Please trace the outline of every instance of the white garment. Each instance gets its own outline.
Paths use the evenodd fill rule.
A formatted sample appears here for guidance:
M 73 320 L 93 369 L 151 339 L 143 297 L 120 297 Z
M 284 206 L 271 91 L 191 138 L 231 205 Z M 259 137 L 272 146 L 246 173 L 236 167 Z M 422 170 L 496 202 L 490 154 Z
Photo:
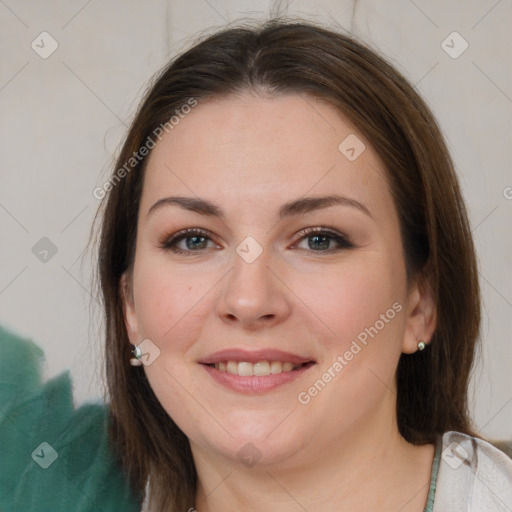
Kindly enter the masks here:
M 450 431 L 443 434 L 434 501 L 433 512 L 512 512 L 512 459 L 489 443 L 459 432 Z M 146 487 L 146 498 L 142 506 L 141 512 L 148 512 L 149 478 Z
M 451 431 L 443 435 L 442 455 L 440 459 L 434 501 L 433 512 L 512 512 L 512 459 L 489 443 L 462 433 Z

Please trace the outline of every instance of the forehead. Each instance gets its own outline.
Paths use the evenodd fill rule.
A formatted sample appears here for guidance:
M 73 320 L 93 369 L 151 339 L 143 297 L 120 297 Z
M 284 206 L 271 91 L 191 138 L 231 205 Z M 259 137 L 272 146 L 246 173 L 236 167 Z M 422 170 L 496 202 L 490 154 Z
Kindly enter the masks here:
M 167 194 L 214 198 L 222 203 L 236 200 L 239 204 L 267 209 L 304 195 L 342 193 L 367 204 L 369 208 L 380 210 L 393 207 L 382 164 L 364 136 L 332 106 L 311 96 L 295 94 L 265 97 L 248 93 L 200 103 L 186 115 L 158 142 L 148 158 L 141 208 L 142 213 L 146 212 L 155 201 Z

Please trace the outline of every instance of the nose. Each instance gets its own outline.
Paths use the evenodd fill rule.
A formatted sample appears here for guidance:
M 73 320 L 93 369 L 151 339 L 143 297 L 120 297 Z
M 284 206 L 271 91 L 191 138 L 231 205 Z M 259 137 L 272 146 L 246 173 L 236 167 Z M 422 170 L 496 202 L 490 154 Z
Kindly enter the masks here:
M 264 252 L 256 260 L 249 263 L 236 253 L 234 257 L 234 266 L 225 279 L 221 295 L 217 305 L 217 314 L 222 321 L 233 326 L 237 325 L 248 330 L 255 330 L 259 328 L 272 326 L 285 320 L 290 314 L 289 290 L 286 286 L 282 277 L 278 275 L 278 270 L 271 268 L 271 258 Z

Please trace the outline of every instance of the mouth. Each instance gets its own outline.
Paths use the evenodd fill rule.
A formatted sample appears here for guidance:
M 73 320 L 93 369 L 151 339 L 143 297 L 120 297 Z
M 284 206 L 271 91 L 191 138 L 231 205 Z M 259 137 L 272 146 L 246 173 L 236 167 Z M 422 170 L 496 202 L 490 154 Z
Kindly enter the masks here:
M 230 349 L 214 353 L 198 362 L 216 382 L 233 391 L 246 394 L 264 393 L 275 389 L 298 378 L 311 367 L 317 363 L 314 359 L 272 349 L 268 350 L 250 351 L 235 349 Z

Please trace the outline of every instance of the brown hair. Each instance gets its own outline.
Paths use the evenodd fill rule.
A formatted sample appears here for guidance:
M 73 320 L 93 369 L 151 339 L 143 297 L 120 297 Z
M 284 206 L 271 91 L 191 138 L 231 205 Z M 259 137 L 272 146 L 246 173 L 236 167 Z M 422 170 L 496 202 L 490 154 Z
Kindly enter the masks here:
M 384 164 L 399 218 L 408 280 L 416 278 L 430 284 L 437 310 L 437 327 L 430 344 L 424 351 L 410 355 L 402 354 L 397 369 L 397 416 L 400 433 L 413 444 L 433 443 L 438 435 L 450 430 L 473 434 L 468 412 L 467 388 L 480 326 L 480 294 L 475 253 L 466 211 L 452 162 L 438 125 L 428 107 L 403 76 L 375 52 L 353 38 L 313 24 L 271 20 L 260 26 L 228 28 L 209 36 L 169 63 L 156 79 L 146 95 L 129 130 L 115 168 L 120 169 L 142 146 L 155 129 L 167 122 L 191 97 L 199 102 L 249 90 L 270 94 L 303 93 L 328 101 L 353 123 L 370 142 Z M 99 276 L 106 320 L 106 371 L 110 402 L 110 438 L 136 494 L 143 498 L 146 479 L 151 476 L 152 495 L 159 510 L 187 510 L 194 502 L 197 479 L 188 439 L 164 410 L 154 394 L 143 370 L 130 367 L 130 343 L 125 327 L 120 289 L 121 276 L 131 269 L 134 263 L 137 220 L 144 175 L 144 157 L 113 186 L 102 205 L 99 256 Z

